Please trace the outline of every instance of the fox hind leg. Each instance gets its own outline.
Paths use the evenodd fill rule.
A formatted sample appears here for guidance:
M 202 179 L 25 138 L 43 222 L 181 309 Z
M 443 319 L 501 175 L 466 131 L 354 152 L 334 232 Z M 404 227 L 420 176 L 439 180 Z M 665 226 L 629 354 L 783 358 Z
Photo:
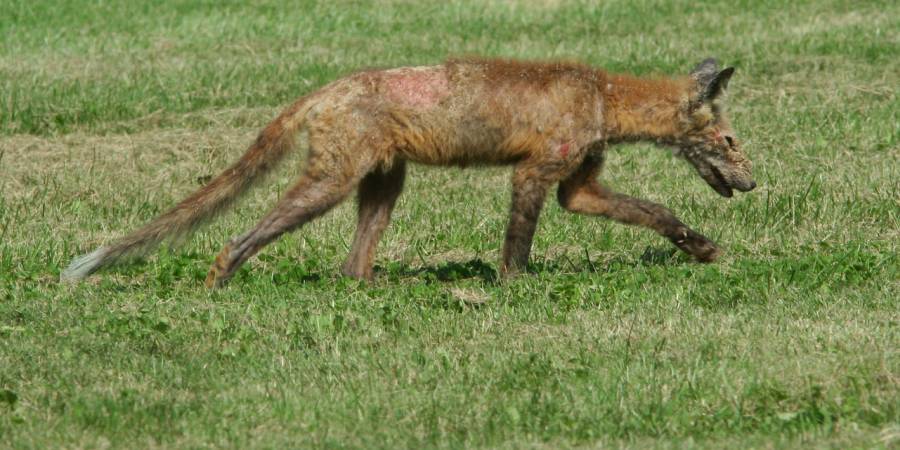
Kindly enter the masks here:
M 206 283 L 208 287 L 218 287 L 232 276 L 238 267 L 262 248 L 286 232 L 296 229 L 313 219 L 325 213 L 346 198 L 362 179 L 375 165 L 380 148 L 370 146 L 374 139 L 350 139 L 351 133 L 340 133 L 336 129 L 328 133 L 310 134 L 310 154 L 307 168 L 296 184 L 287 191 L 272 210 L 251 230 L 231 240 L 218 255 L 207 276 Z M 322 152 L 315 149 L 327 149 Z
M 405 176 L 405 162 L 401 160 L 394 163 L 391 168 L 385 171 L 377 169 L 364 177 L 360 183 L 358 190 L 358 222 L 353 244 L 350 252 L 342 268 L 342 273 L 346 276 L 359 279 L 373 279 L 372 267 L 375 251 L 380 237 L 390 220 L 390 216 L 403 187 Z
M 287 191 L 272 210 L 251 230 L 231 240 L 218 255 L 207 276 L 206 283 L 208 287 L 220 286 L 232 276 L 239 266 L 263 247 L 286 232 L 294 230 L 323 214 L 342 201 L 354 190 L 363 178 L 379 164 L 392 158 L 392 150 L 395 146 L 392 137 L 385 133 L 384 127 L 375 116 L 359 112 L 350 98 L 343 103 L 338 102 L 330 109 L 326 109 L 307 123 L 309 148 L 307 167 L 296 184 Z
M 292 188 L 288 190 L 273 210 L 264 217 L 253 229 L 231 240 L 222 250 L 216 258 L 207 275 L 206 284 L 210 288 L 220 286 L 231 277 L 240 265 L 266 245 L 284 233 L 298 228 L 313 219 L 325 213 L 345 198 L 355 185 L 355 180 L 343 180 L 324 177 L 318 179 L 306 173 Z

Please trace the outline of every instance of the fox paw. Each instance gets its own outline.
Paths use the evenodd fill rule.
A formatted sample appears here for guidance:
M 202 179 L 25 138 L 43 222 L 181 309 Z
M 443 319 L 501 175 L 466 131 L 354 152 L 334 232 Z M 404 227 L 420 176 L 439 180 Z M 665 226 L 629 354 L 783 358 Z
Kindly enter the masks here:
M 722 253 L 720 249 L 710 240 L 704 236 L 690 229 L 683 229 L 678 232 L 676 236 L 670 239 L 678 248 L 694 257 L 700 262 L 707 263 L 715 261 Z
M 210 268 L 207 275 L 205 282 L 206 287 L 210 289 L 221 287 L 228 278 L 229 276 L 228 269 L 231 251 L 231 246 L 227 244 L 217 256 Z

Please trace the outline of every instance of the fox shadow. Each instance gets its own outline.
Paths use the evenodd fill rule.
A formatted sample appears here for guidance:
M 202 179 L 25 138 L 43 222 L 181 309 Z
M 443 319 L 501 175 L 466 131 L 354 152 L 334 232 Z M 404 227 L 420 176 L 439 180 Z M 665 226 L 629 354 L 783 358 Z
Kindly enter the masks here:
M 661 266 L 684 264 L 677 249 L 670 247 L 658 247 L 648 246 L 636 260 L 633 256 L 620 256 L 598 263 L 592 262 L 587 258 L 576 261 L 566 255 L 550 259 L 543 259 L 529 262 L 524 274 L 553 274 L 579 272 L 596 273 L 609 273 L 639 266 Z M 447 283 L 467 279 L 479 279 L 483 284 L 494 285 L 500 283 L 502 278 L 496 266 L 477 257 L 466 261 L 453 261 L 416 267 L 403 263 L 392 264 L 387 266 L 375 265 L 374 270 L 377 278 L 400 279 L 419 278 L 427 281 Z
M 390 279 L 419 278 L 426 281 L 449 282 L 476 278 L 487 284 L 496 284 L 500 279 L 499 272 L 495 267 L 479 258 L 475 258 L 465 262 L 453 261 L 430 265 L 415 267 L 405 264 L 397 264 L 386 267 L 378 265 L 374 267 L 376 277 L 385 276 Z
M 676 249 L 669 247 L 654 247 L 650 246 L 638 257 L 624 255 L 598 262 L 592 261 L 588 258 L 574 258 L 566 254 L 550 258 L 536 259 L 529 263 L 523 275 L 578 273 L 610 273 L 640 266 L 658 266 L 675 265 L 683 263 Z M 374 265 L 375 279 L 397 280 L 406 279 L 419 279 L 426 282 L 450 283 L 462 280 L 475 279 L 486 285 L 495 285 L 501 283 L 503 279 L 496 264 L 489 263 L 480 258 L 474 258 L 467 261 L 451 261 L 421 266 L 414 266 L 407 263 L 389 263 L 385 265 Z M 165 257 L 156 275 L 157 280 L 164 284 L 179 278 L 188 277 L 201 281 L 205 278 L 207 257 L 194 253 Z M 316 270 L 311 271 L 301 265 L 294 267 L 284 267 L 289 265 L 281 265 L 271 276 L 271 281 L 277 285 L 296 283 L 322 282 L 332 278 L 331 274 Z M 116 271 L 125 276 L 138 276 L 146 273 L 149 263 L 146 259 L 138 258 L 121 264 Z M 254 271 L 244 266 L 236 273 L 232 283 L 248 282 L 254 277 Z

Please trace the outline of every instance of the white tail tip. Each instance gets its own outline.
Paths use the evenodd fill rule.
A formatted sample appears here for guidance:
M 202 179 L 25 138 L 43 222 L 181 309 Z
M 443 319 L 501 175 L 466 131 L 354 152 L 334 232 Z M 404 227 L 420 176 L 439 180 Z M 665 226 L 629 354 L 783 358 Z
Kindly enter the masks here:
M 86 277 L 101 265 L 106 254 L 106 247 L 101 247 L 90 253 L 80 256 L 74 259 L 67 268 L 60 273 L 60 282 L 72 282 L 80 280 Z

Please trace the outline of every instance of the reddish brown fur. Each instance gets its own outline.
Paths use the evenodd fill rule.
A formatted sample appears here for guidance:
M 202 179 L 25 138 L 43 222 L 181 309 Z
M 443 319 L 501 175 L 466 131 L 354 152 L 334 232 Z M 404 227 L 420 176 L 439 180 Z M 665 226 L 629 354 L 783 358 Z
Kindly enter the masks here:
M 459 71 L 461 67 L 477 67 L 484 75 L 484 80 L 495 85 L 510 83 L 519 83 L 535 87 L 546 88 L 563 78 L 583 80 L 593 84 L 600 84 L 606 76 L 605 72 L 577 62 L 565 61 L 547 62 L 476 58 L 451 59 L 445 64 L 450 71 Z
M 688 79 L 643 79 L 618 75 L 608 78 L 604 91 L 606 110 L 604 121 L 607 140 L 613 142 L 645 140 L 653 140 L 677 135 L 677 131 L 679 107 L 688 87 Z
M 703 62 L 690 77 L 671 79 L 647 79 L 609 74 L 580 64 L 468 59 L 452 60 L 443 65 L 361 72 L 334 82 L 293 105 L 261 133 L 256 143 L 238 163 L 165 215 L 111 247 L 117 256 L 137 245 L 150 245 L 174 231 L 189 228 L 234 197 L 256 174 L 264 171 L 289 148 L 292 133 L 304 123 L 309 133 L 309 160 L 298 182 L 256 227 L 229 242 L 218 256 L 206 279 L 209 286 L 221 285 L 248 258 L 283 233 L 299 227 L 331 208 L 358 187 L 359 217 L 355 239 L 342 273 L 356 278 L 371 278 L 374 251 L 402 188 L 406 161 L 440 165 L 516 164 L 512 175 L 513 195 L 503 254 L 502 271 L 509 274 L 522 270 L 527 262 L 534 230 L 548 190 L 559 182 L 558 199 L 568 211 L 604 216 L 625 223 L 650 227 L 701 261 L 711 261 L 720 253 L 713 243 L 684 225 L 665 207 L 612 192 L 595 181 L 607 146 L 620 142 L 646 140 L 680 148 L 705 179 L 723 195 L 750 185 L 748 160 L 744 159 L 716 100 L 733 69 L 719 73 L 711 60 Z

